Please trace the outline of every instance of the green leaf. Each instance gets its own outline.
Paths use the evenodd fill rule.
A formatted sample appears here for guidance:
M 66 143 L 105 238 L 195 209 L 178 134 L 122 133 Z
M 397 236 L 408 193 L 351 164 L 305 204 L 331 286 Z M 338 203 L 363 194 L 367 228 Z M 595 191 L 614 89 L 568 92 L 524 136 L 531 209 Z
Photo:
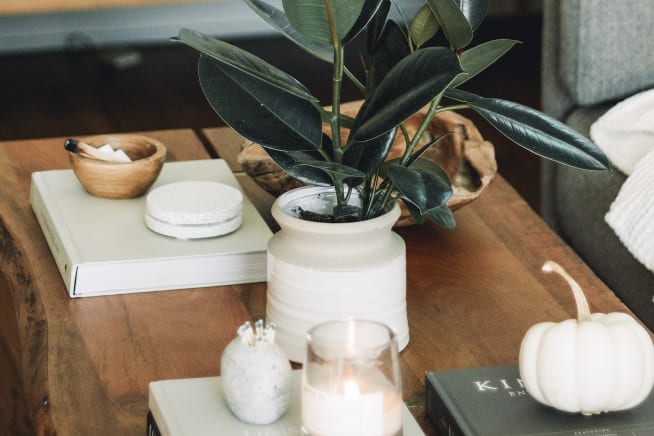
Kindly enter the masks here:
M 377 170 L 387 157 L 393 143 L 396 133 L 396 129 L 391 129 L 390 131 L 371 140 L 365 141 L 355 141 L 348 147 L 343 156 L 343 163 L 351 167 L 356 168 L 364 173 L 367 177 L 371 177 Z
M 442 227 L 450 229 L 455 228 L 456 222 L 451 210 L 446 204 L 444 204 L 428 211 L 425 215 L 435 223 Z
M 368 24 L 373 18 L 384 2 L 384 0 L 365 0 L 360 13 L 357 20 L 342 41 L 344 44 L 350 41 L 356 37 Z
M 404 202 L 406 208 L 409 213 L 414 220 L 418 225 L 422 225 L 425 221 L 426 220 L 426 216 L 425 214 L 421 214 L 420 210 L 415 206 L 409 202 Z
M 263 146 L 283 151 L 316 149 L 322 145 L 322 131 L 319 111 L 308 101 L 286 92 L 267 81 L 263 81 L 228 64 L 222 63 L 202 54 L 198 66 L 198 74 L 203 92 L 212 107 L 226 123 L 244 137 Z
M 472 26 L 461 10 L 455 0 L 427 0 L 427 3 L 438 20 L 452 48 L 457 49 L 464 47 L 471 42 L 473 35 Z
M 392 165 L 388 167 L 388 175 L 405 202 L 409 202 L 419 209 L 420 213 L 424 215 L 429 211 L 446 203 L 452 194 L 452 189 L 448 179 L 443 178 L 441 174 L 432 172 L 427 169 L 421 168 L 409 168 L 399 165 Z
M 313 160 L 309 159 L 307 160 L 296 160 L 295 167 L 305 166 L 319 169 L 331 175 L 339 175 L 345 177 L 358 179 L 362 179 L 366 176 L 364 173 L 356 169 L 346 165 L 335 162 L 320 160 Z
M 431 47 L 416 51 L 403 59 L 391 69 L 360 110 L 355 121 L 355 128 L 350 132 L 355 140 L 364 141 L 374 138 L 390 130 L 416 112 L 444 91 L 456 76 L 462 72 L 457 56 L 446 47 Z
M 404 58 L 410 54 L 409 46 L 404 33 L 398 25 L 394 21 L 389 21 L 386 26 L 381 36 L 371 63 L 369 75 L 370 76 L 369 91 L 374 90 L 387 75 L 390 70 Z
M 306 37 L 295 29 L 290 23 L 285 13 L 264 1 L 258 0 L 243 0 L 248 6 L 273 27 L 290 40 L 313 56 L 330 63 L 333 61 L 333 46 L 329 43 L 312 40 Z
M 442 180 L 442 181 L 448 185 L 451 185 L 451 180 L 450 182 L 449 177 L 442 167 L 432 160 L 427 158 L 417 157 L 408 167 L 414 170 L 418 170 L 430 173 Z
M 288 153 L 272 149 L 265 148 L 267 152 L 274 161 L 287 173 L 291 176 L 300 181 L 307 184 L 321 186 L 331 186 L 333 182 L 330 176 L 322 170 L 308 166 L 296 166 L 297 160 L 311 160 L 321 157 L 316 153 L 310 153 L 296 152 Z
M 439 226 L 446 228 L 451 229 L 456 227 L 456 222 L 452 212 L 446 204 L 442 205 L 430 210 L 424 214 L 420 214 L 420 211 L 414 206 L 411 203 L 405 202 L 405 205 L 411 216 L 415 220 L 417 224 L 422 225 L 427 218 L 428 218 Z
M 387 18 L 390 10 L 391 4 L 390 0 L 382 0 L 379 8 L 373 18 L 368 24 L 366 32 L 366 48 L 369 55 L 374 55 L 384 29 L 387 22 Z
M 460 63 L 467 75 L 458 77 L 451 86 L 456 87 L 469 80 L 487 68 L 500 58 L 519 41 L 508 39 L 499 39 L 490 41 L 464 51 L 460 56 Z
M 312 96 L 308 89 L 293 77 L 256 56 L 235 46 L 207 35 L 188 29 L 182 29 L 179 33 L 177 40 L 197 50 L 207 56 L 222 64 L 227 65 L 247 75 L 262 81 L 283 91 L 312 102 L 319 102 L 316 98 Z
M 337 37 L 341 42 L 345 38 L 356 23 L 366 0 L 332 0 L 329 3 L 324 0 L 283 0 L 283 7 L 290 24 L 300 33 L 311 40 L 326 43 L 332 44 L 332 39 L 328 17 L 327 5 L 330 5 L 335 27 Z
M 419 9 L 410 25 L 410 35 L 412 40 L 418 48 L 438 33 L 439 23 L 428 4 L 425 4 Z
M 449 89 L 445 95 L 450 98 L 467 103 L 493 126 L 513 142 L 538 155 L 565 164 L 583 169 L 596 170 L 605 170 L 609 168 L 608 159 L 600 149 L 588 139 L 561 122 L 546 115 L 534 109 L 507 100 L 484 98 L 456 89 Z
M 489 4 L 490 0 L 454 0 L 470 24 L 473 31 L 476 31 L 480 24 L 482 23 L 486 16 L 489 8 Z

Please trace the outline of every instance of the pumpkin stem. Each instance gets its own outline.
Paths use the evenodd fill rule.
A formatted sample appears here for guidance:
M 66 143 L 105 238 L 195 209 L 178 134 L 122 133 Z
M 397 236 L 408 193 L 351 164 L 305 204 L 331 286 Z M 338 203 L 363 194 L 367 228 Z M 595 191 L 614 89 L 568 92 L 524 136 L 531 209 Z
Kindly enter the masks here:
M 587 300 L 579 284 L 557 263 L 553 261 L 546 261 L 542 268 L 542 271 L 550 273 L 551 272 L 556 272 L 564 278 L 571 288 L 574 296 L 577 308 L 577 318 L 578 322 L 591 321 L 591 315 Z

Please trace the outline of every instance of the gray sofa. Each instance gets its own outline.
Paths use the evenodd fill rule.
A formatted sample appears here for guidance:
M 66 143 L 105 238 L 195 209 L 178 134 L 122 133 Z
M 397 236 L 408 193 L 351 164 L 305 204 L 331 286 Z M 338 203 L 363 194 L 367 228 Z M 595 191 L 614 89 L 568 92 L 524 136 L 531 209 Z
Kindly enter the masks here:
M 561 120 L 587 136 L 591 124 L 616 102 L 640 91 L 654 87 L 654 0 L 544 0 L 542 72 L 542 110 Z M 594 271 L 616 294 L 650 329 L 654 329 L 654 274 L 648 270 L 631 255 L 604 220 L 604 216 L 627 176 L 615 169 L 611 174 L 582 171 L 544 161 L 542 175 L 542 198 L 541 213 L 546 222 L 574 249 Z

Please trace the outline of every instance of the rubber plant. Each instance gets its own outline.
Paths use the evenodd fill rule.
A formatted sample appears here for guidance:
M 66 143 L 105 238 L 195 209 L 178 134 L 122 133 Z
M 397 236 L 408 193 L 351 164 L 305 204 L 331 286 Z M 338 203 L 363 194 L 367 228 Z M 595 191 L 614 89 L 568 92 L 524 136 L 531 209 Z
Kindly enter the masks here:
M 431 119 L 440 111 L 472 109 L 513 142 L 543 157 L 586 170 L 606 170 L 609 165 L 606 157 L 595 145 L 560 122 L 534 109 L 507 100 L 481 97 L 462 90 L 462 85 L 494 63 L 519 41 L 499 39 L 471 46 L 474 32 L 486 16 L 490 0 L 427 0 L 409 23 L 397 23 L 389 18 L 392 5 L 404 16 L 401 1 L 377 0 L 283 0 L 281 10 L 262 0 L 243 0 L 261 17 L 289 39 L 312 55 L 332 65 L 332 99 L 330 111 L 298 80 L 262 59 L 231 44 L 188 29 L 182 29 L 176 39 L 200 52 L 198 71 L 201 87 L 209 103 L 224 121 L 244 137 L 263 146 L 279 166 L 293 177 L 312 185 L 333 185 L 337 200 L 333 213 L 334 220 L 364 220 L 383 214 L 394 201 L 402 199 L 418 224 L 428 218 L 445 227 L 454 227 L 455 221 L 446 203 L 453 192 L 447 175 L 436 163 L 421 156 L 427 148 L 436 145 L 440 138 L 422 146 L 417 146 Z M 365 78 L 356 77 L 344 63 L 344 50 L 356 37 L 363 38 L 365 33 Z M 354 119 L 340 113 L 342 80 L 352 80 L 362 92 L 363 104 Z M 428 114 L 414 136 L 410 137 L 402 127 L 404 121 L 427 105 Z M 398 129 L 402 130 L 407 146 L 402 158 L 385 161 Z M 348 202 L 353 189 L 358 190 L 361 203 L 353 205 Z M 322 123 L 329 124 L 332 135 L 322 134 Z M 349 130 L 345 141 L 341 141 L 341 129 Z

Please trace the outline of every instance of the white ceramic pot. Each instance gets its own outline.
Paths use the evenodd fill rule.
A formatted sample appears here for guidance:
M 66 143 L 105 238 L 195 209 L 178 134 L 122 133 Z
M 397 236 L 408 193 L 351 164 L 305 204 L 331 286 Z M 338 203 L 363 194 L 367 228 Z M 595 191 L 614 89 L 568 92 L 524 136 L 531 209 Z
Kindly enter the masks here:
M 268 284 L 266 320 L 276 324 L 276 341 L 291 361 L 302 362 L 305 354 L 305 333 L 314 325 L 325 321 L 353 317 L 383 322 L 395 331 L 401 350 L 408 344 L 409 335 L 406 305 L 406 269 L 405 244 L 401 237 L 391 230 L 401 212 L 397 204 L 386 214 L 369 220 L 349 223 L 325 223 L 302 220 L 295 216 L 298 207 L 315 212 L 328 212 L 336 202 L 332 187 L 303 187 L 288 192 L 280 196 L 272 206 L 272 214 L 282 229 L 271 238 L 268 247 L 268 261 L 267 270 Z

